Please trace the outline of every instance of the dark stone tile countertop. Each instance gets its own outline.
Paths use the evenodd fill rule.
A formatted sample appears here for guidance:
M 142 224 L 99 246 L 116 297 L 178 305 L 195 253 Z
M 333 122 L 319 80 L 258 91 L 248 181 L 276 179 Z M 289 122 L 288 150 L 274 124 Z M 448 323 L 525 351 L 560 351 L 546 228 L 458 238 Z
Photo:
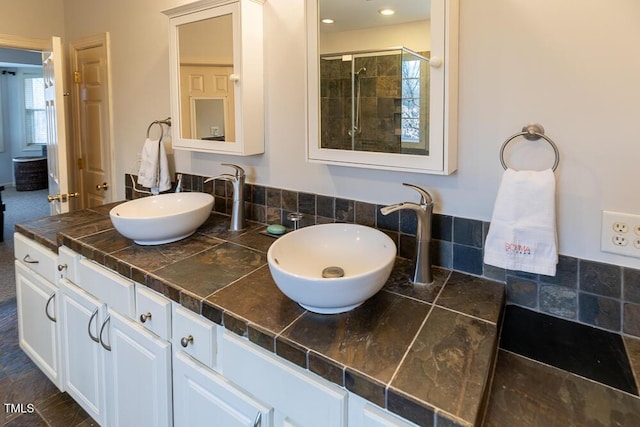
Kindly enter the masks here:
M 253 223 L 243 232 L 228 232 L 230 217 L 213 213 L 194 235 L 181 241 L 159 246 L 140 246 L 119 234 L 112 225 L 107 213 L 115 204 L 39 219 L 17 225 L 15 230 L 56 251 L 61 244 L 135 281 L 143 284 L 233 332 L 246 337 L 254 343 L 419 425 L 473 426 L 481 424 L 497 352 L 498 339 L 505 298 L 503 284 L 436 268 L 434 284 L 424 287 L 414 287 L 409 284 L 411 261 L 397 257 L 392 274 L 382 291 L 351 312 L 333 315 L 322 315 L 307 311 L 281 293 L 271 278 L 265 255 L 274 238 L 261 233 L 265 228 L 264 224 Z

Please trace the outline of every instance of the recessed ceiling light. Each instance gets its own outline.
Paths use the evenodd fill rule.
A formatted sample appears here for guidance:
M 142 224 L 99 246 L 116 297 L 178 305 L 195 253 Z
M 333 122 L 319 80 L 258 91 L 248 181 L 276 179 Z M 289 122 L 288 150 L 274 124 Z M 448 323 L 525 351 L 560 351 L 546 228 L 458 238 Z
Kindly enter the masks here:
M 334 22 L 334 20 L 329 18 L 325 18 L 324 20 L 323 18 L 321 22 L 325 24 L 333 24 Z
M 386 9 L 381 9 L 378 11 L 381 15 L 385 16 L 389 16 L 395 14 L 395 12 L 393 9 L 385 8 Z

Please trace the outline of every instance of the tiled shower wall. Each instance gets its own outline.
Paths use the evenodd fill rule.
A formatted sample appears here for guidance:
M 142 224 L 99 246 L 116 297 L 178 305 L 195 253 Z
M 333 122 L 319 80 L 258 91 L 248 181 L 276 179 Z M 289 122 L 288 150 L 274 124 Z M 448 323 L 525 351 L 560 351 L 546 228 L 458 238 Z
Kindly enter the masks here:
M 432 228 L 432 261 L 434 265 L 499 281 L 506 284 L 508 303 L 619 333 L 640 337 L 640 270 L 564 256 L 560 256 L 556 276 L 548 276 L 501 269 L 483 264 L 483 249 L 489 223 L 477 220 L 434 214 Z M 263 223 L 280 223 L 286 226 L 292 225 L 287 219 L 287 213 L 298 212 L 304 214 L 302 225 L 338 222 L 356 223 L 377 228 L 391 236 L 397 244 L 399 257 L 412 258 L 415 248 L 416 218 L 412 211 L 404 210 L 384 216 L 379 213 L 380 205 L 359 201 L 251 184 L 245 184 L 246 213 L 249 219 Z M 183 174 L 183 187 L 185 191 L 203 191 L 215 195 L 214 211 L 230 215 L 232 202 L 232 188 L 230 183 L 218 180 L 204 184 L 204 177 Z M 131 187 L 131 179 L 126 175 L 126 196 L 129 200 L 138 196 Z

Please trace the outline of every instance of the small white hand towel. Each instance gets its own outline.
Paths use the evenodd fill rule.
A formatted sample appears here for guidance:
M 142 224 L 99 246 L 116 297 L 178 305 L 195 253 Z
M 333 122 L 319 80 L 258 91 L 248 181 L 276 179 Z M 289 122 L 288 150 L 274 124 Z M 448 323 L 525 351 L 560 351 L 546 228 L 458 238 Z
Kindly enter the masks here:
M 555 276 L 558 259 L 555 211 L 555 178 L 552 169 L 540 171 L 517 171 L 508 168 L 504 173 L 497 196 L 487 238 L 485 244 L 484 263 L 511 270 L 517 270 L 551 276 Z
M 169 173 L 168 162 L 163 140 L 152 140 L 147 138 L 143 146 L 141 154 L 141 162 L 138 177 L 138 184 L 142 186 L 150 188 L 153 194 L 171 189 L 171 183 Z

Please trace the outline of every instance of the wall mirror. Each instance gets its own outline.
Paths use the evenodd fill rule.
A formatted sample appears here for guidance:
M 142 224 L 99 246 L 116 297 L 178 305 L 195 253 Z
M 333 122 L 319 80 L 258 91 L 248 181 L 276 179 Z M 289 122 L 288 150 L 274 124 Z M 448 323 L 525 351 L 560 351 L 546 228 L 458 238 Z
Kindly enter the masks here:
M 264 153 L 263 71 L 262 0 L 201 0 L 163 12 L 169 17 L 172 117 L 172 140 L 174 149 L 241 155 Z
M 458 0 L 398 0 L 385 3 L 390 11 L 385 11 L 376 2 L 345 2 L 341 0 L 313 0 L 308 2 L 307 18 L 308 50 L 308 99 L 309 161 L 340 165 L 439 174 L 449 174 L 455 171 L 457 164 L 457 68 Z

